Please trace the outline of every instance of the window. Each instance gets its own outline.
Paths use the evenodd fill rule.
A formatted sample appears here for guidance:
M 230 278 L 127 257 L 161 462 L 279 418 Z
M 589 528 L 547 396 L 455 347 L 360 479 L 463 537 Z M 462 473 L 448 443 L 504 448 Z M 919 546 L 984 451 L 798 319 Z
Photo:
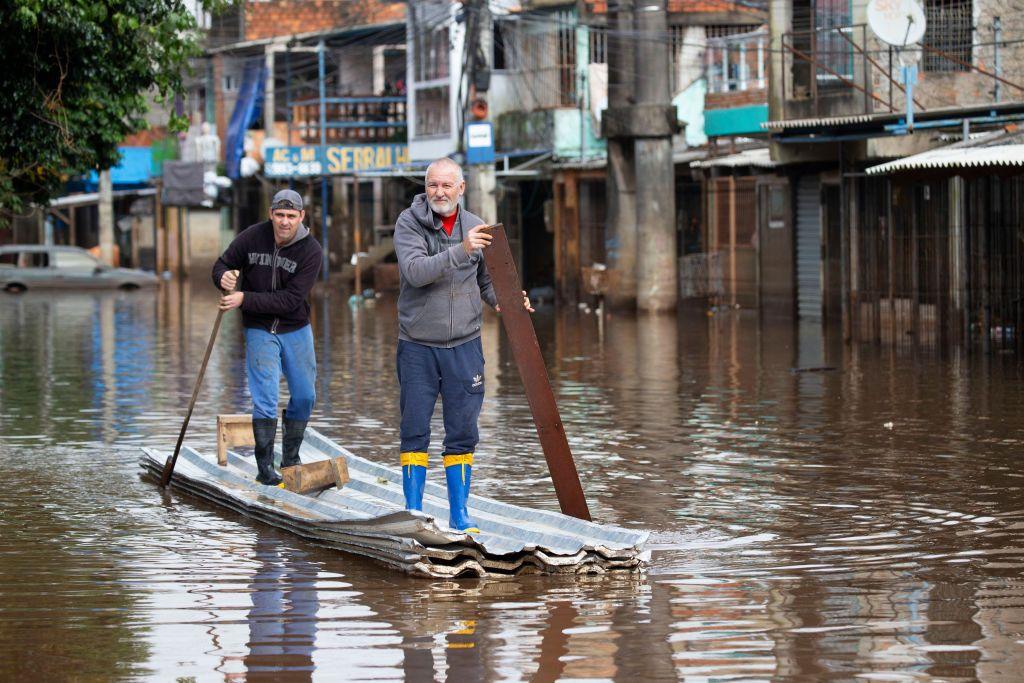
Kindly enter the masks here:
M 555 18 L 560 24 L 557 34 L 558 46 L 557 56 L 559 68 L 559 89 L 561 106 L 575 106 L 577 102 L 576 91 L 576 31 L 571 14 L 567 12 L 558 12 Z
M 415 94 L 415 132 L 416 136 L 447 135 L 450 131 L 449 100 L 449 86 L 437 86 L 428 88 L 418 89 Z
M 43 268 L 48 267 L 48 254 L 43 251 L 26 251 L 22 252 L 7 252 L 0 255 L 0 265 L 13 266 L 19 268 Z
M 54 253 L 55 259 L 55 264 L 58 268 L 62 268 L 84 270 L 91 270 L 100 265 L 98 261 L 88 254 L 74 251 L 58 251 Z
M 969 66 L 972 62 L 973 31 L 972 26 L 973 9 L 971 0 L 925 0 L 926 29 L 922 43 L 945 53 L 949 57 L 928 51 L 923 52 L 922 70 L 933 72 L 964 72 L 970 70 Z
M 850 38 L 852 20 L 851 15 L 850 0 L 815 0 L 815 57 L 821 66 L 816 70 L 819 87 L 832 84 L 846 88 L 840 77 L 850 80 L 853 76 L 854 53 Z
M 707 85 L 709 93 L 721 93 L 765 88 L 767 32 L 755 32 L 728 35 L 719 37 L 708 37 L 705 54 Z
M 607 63 L 607 31 L 603 29 L 591 28 L 589 32 L 589 62 L 593 64 L 600 64 Z
M 493 47 L 494 51 L 493 70 L 515 70 L 518 66 L 515 41 L 516 29 L 514 22 L 507 20 L 495 20 L 493 34 Z
M 428 81 L 448 78 L 449 72 L 450 49 L 448 31 L 448 24 L 425 30 L 419 34 L 417 59 L 416 64 L 418 81 Z
M 792 96 L 798 98 L 808 97 L 812 91 L 811 78 L 818 89 L 837 88 L 847 88 L 854 75 L 854 28 L 852 24 L 851 0 L 794 0 L 792 8 L 792 20 L 793 30 L 790 37 L 794 49 L 810 57 L 811 61 L 796 54 L 792 55 Z

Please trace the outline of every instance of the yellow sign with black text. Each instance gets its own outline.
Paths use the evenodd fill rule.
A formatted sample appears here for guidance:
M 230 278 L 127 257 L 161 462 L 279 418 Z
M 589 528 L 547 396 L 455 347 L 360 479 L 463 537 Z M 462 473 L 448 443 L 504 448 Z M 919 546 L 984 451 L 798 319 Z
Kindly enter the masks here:
M 382 143 L 378 144 L 332 145 L 321 146 L 314 145 L 268 148 L 264 172 L 269 177 L 290 177 L 332 175 L 349 175 L 363 172 L 391 170 L 409 163 L 410 159 L 407 145 L 399 143 Z

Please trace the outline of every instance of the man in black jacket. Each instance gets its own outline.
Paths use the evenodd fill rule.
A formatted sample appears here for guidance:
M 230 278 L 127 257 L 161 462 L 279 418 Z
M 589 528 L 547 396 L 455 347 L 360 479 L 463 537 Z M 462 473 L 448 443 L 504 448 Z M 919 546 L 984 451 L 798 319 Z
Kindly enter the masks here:
M 304 214 L 302 198 L 293 190 L 282 190 L 273 197 L 270 220 L 250 226 L 235 238 L 213 267 L 213 282 L 222 290 L 231 291 L 238 282 L 233 270 L 241 270 L 241 286 L 239 291 L 224 295 L 219 302 L 221 310 L 241 309 L 245 329 L 247 378 L 253 401 L 253 428 L 259 483 L 280 486 L 282 479 L 273 466 L 273 450 L 277 427 L 278 388 L 282 370 L 288 384 L 290 399 L 283 415 L 284 429 L 282 467 L 300 464 L 298 453 L 315 398 L 316 361 L 309 317 L 310 308 L 308 297 L 322 265 L 322 249 L 303 223 Z

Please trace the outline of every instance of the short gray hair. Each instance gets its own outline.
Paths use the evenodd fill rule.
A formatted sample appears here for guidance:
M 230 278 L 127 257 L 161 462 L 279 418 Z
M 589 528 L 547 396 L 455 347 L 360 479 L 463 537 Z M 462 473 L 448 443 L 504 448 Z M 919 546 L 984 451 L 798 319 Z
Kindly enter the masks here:
M 460 165 L 452 159 L 448 157 L 443 157 L 438 159 L 437 159 L 428 165 L 424 178 L 428 176 L 432 169 L 446 167 L 455 171 L 459 182 L 465 181 L 463 171 Z

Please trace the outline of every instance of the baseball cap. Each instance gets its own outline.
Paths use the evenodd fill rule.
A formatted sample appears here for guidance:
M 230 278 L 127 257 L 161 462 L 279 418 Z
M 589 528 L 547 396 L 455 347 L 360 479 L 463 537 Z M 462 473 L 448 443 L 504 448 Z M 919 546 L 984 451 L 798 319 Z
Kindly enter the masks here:
M 278 209 L 282 209 L 303 210 L 303 202 L 301 197 L 295 190 L 285 189 L 276 193 L 273 198 L 271 204 L 271 210 Z

